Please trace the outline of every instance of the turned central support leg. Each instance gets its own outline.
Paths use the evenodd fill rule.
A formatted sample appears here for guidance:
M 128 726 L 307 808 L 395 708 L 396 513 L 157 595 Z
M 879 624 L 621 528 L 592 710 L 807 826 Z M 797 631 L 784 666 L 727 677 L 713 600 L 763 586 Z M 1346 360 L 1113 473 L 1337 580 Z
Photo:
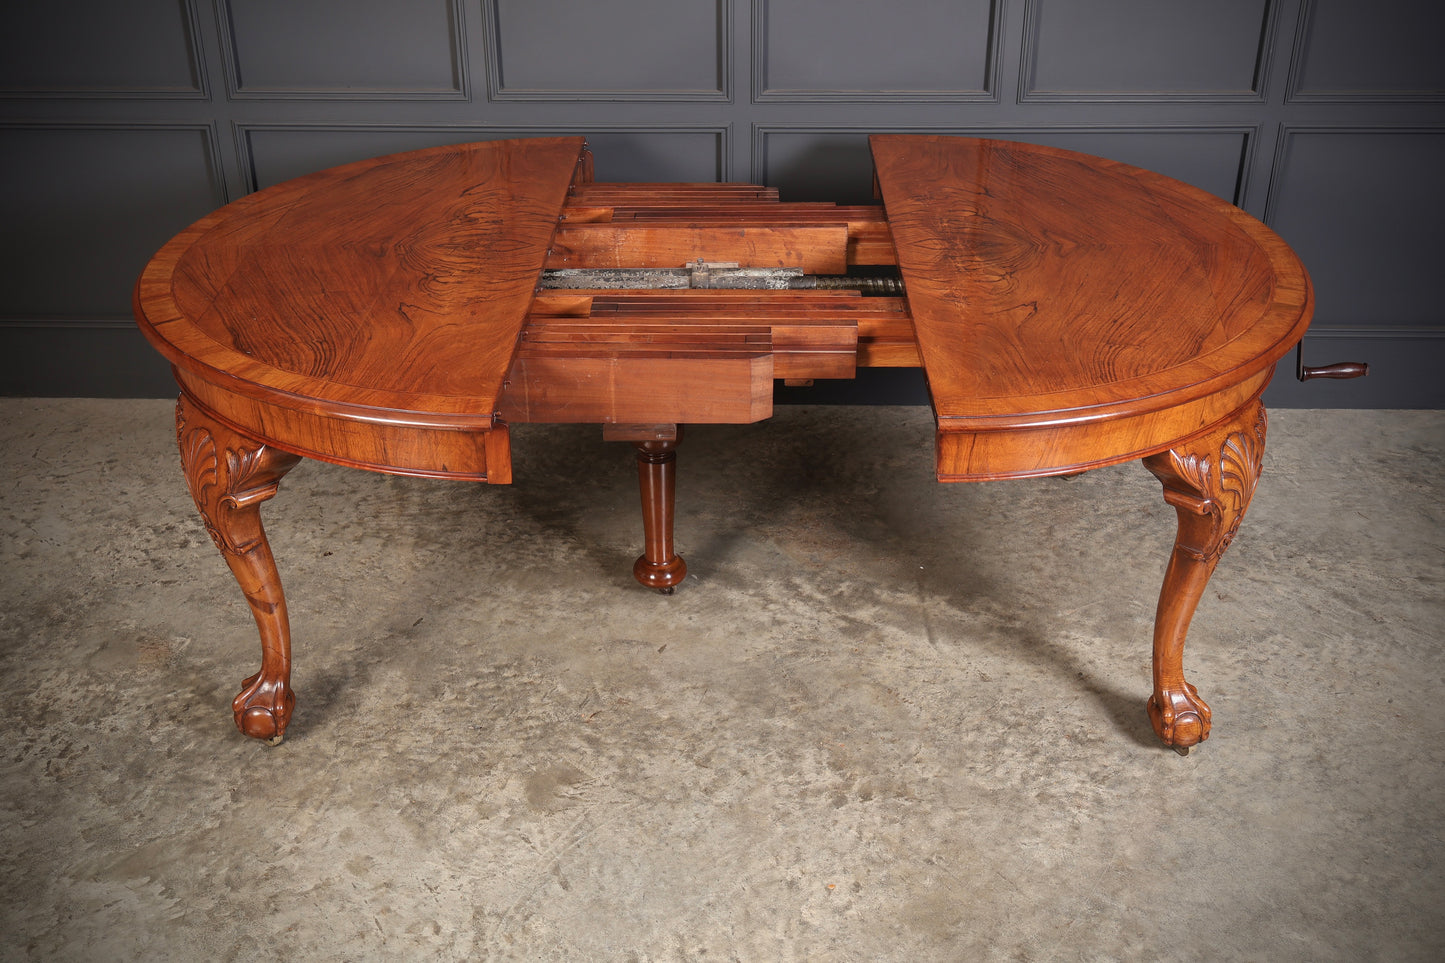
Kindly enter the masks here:
M 1183 753 L 1208 737 L 1211 724 L 1210 709 L 1183 675 L 1183 651 L 1189 624 L 1216 565 L 1234 537 L 1253 496 L 1261 472 L 1266 430 L 1266 413 L 1257 400 L 1223 424 L 1177 444 L 1172 450 L 1144 459 L 1145 467 L 1161 481 L 1165 500 L 1176 508 L 1179 527 L 1159 598 L 1153 642 L 1153 693 L 1146 707 L 1154 729 L 1164 743 Z
M 243 436 L 182 395 L 176 408 L 177 436 L 186 482 L 208 532 L 222 554 L 245 595 L 259 629 L 262 646 L 261 671 L 245 680 L 232 706 L 236 724 L 244 734 L 276 744 L 282 740 L 296 701 L 290 686 L 290 635 L 285 600 L 275 562 L 261 523 L 259 505 L 276 494 L 281 479 L 301 458 Z
M 676 449 L 681 440 L 681 428 L 674 425 L 656 426 L 606 426 L 604 436 L 607 440 L 630 441 L 636 449 L 644 530 L 644 551 L 634 565 L 633 574 L 640 584 L 670 595 L 686 575 L 686 563 L 674 552 L 675 480 Z

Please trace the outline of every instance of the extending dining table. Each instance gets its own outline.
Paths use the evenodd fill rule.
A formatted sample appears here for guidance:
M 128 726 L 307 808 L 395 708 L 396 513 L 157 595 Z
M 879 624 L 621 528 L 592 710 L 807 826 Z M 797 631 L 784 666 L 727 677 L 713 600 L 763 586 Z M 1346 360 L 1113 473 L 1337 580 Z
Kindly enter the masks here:
M 673 544 L 676 457 L 685 424 L 754 423 L 772 415 L 775 385 L 852 378 L 863 366 L 921 367 L 935 419 L 935 471 L 940 482 L 980 482 L 1076 473 L 1135 459 L 1158 479 L 1179 523 L 1157 604 L 1147 714 L 1161 742 L 1182 752 L 1209 736 L 1212 712 L 1182 670 L 1186 632 L 1209 578 L 1238 530 L 1260 478 L 1267 423 L 1261 396 L 1278 363 L 1305 335 L 1314 305 L 1308 273 L 1286 243 L 1252 215 L 1201 189 L 1123 163 L 1045 146 L 953 136 L 872 135 L 876 203 L 855 205 L 782 201 L 775 189 L 742 183 L 597 183 L 583 137 L 528 138 L 445 146 L 348 163 L 256 191 L 197 221 L 161 248 L 134 288 L 134 311 L 143 334 L 171 363 L 180 391 L 175 424 L 185 478 L 205 526 L 243 590 L 260 632 L 262 663 L 232 702 L 236 725 L 249 737 L 280 742 L 295 709 L 286 600 L 259 512 L 292 467 L 305 458 L 400 475 L 512 483 L 510 425 L 536 422 L 600 424 L 603 438 L 635 445 L 641 491 L 643 550 L 633 570 L 639 583 L 670 594 L 687 575 Z

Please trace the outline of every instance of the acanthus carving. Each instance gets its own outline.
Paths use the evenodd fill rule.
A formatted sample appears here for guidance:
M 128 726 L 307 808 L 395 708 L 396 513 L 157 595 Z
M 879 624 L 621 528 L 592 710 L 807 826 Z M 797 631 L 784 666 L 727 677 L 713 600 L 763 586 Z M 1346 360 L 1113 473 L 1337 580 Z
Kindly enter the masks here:
M 297 456 L 255 443 L 247 444 L 240 436 L 227 432 L 232 445 L 218 443 L 214 429 L 206 423 L 192 423 L 187 416 L 189 406 L 180 402 L 176 409 L 177 440 L 187 484 L 208 533 L 218 549 L 227 554 L 243 555 L 255 549 L 263 536 L 258 528 L 251 532 L 248 525 L 239 528 L 220 515 L 260 504 L 278 492 L 280 478 L 299 460 Z
M 1191 538 L 1181 538 L 1177 547 L 1198 561 L 1217 560 L 1233 541 L 1256 489 L 1262 470 L 1267 415 L 1263 405 L 1257 405 L 1257 414 L 1250 426 L 1228 432 L 1216 449 L 1212 443 L 1201 449 L 1183 446 L 1146 460 L 1146 465 L 1163 483 L 1165 500 L 1178 509 L 1209 518 L 1210 524 L 1205 532 L 1190 531 Z

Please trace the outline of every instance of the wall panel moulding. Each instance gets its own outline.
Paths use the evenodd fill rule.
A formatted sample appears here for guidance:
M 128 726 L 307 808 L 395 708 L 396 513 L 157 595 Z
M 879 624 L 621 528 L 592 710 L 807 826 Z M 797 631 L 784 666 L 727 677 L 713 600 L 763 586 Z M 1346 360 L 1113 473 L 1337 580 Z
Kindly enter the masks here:
M 0 183 L 5 184 L 0 252 L 7 267 L 0 317 L 23 321 L 129 320 L 133 283 L 147 260 L 173 235 L 227 200 L 221 176 L 215 132 L 209 124 L 0 123 Z
M 930 0 L 893 0 L 886 8 L 868 4 L 839 5 L 831 0 L 759 0 L 753 6 L 753 89 L 756 102 L 997 102 L 1001 12 L 999 0 L 969 0 L 944 5 Z
M 489 99 L 496 101 L 730 102 L 732 98 L 731 39 L 735 0 L 677 3 L 666 0 L 641 0 L 627 5 L 586 3 L 568 4 L 566 16 L 558 17 L 555 6 L 520 0 L 482 0 L 487 58 Z
M 1445 35 L 1445 8 L 1436 0 L 1377 0 L 1368 4 L 1350 0 L 1304 0 L 1296 32 L 1287 100 L 1302 103 L 1400 103 L 1445 101 L 1445 60 L 1441 54 L 1441 42 Z
M 587 137 L 596 155 L 596 176 L 601 180 L 680 180 L 709 181 L 729 179 L 730 128 L 599 125 L 517 126 L 493 127 L 446 125 L 328 124 L 276 124 L 236 125 L 235 133 L 248 190 L 255 190 L 321 169 L 381 155 L 442 145 L 523 137 L 561 136 L 581 134 Z
M 261 3 L 220 0 L 221 32 L 231 98 L 239 100 L 470 100 L 463 0 L 414 0 L 404 5 L 383 0 L 309 0 L 305 3 Z
M 205 61 L 197 29 L 196 0 L 128 0 L 124 3 L 87 0 L 67 3 L 14 2 L 6 4 L 0 38 L 0 99 L 81 99 L 204 100 L 208 98 Z
M 1313 275 L 1318 303 L 1312 336 L 1331 328 L 1349 328 L 1356 332 L 1445 331 L 1437 280 L 1445 214 L 1445 183 L 1438 174 L 1445 169 L 1445 128 L 1343 127 L 1286 127 L 1279 138 L 1265 220 L 1294 248 Z
M 1236 204 L 1243 197 L 1257 133 L 1254 127 L 1236 125 L 1216 127 L 1041 127 L 1005 126 L 984 128 L 856 127 L 777 127 L 757 125 L 753 134 L 753 179 L 778 187 L 791 199 L 861 203 L 871 200 L 872 164 L 866 136 L 879 132 L 955 134 L 1044 144 L 1105 157 L 1160 172 L 1192 184 Z
M 1210 3 L 1142 3 L 1137 0 L 1026 0 L 1019 98 L 1024 102 L 1263 102 L 1279 0 L 1226 0 Z

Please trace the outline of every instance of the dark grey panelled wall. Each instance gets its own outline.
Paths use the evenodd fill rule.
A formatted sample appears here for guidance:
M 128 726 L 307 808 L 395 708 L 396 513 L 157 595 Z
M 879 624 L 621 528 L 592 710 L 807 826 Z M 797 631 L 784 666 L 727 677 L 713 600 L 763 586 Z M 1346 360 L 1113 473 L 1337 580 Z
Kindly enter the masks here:
M 324 166 L 387 152 L 467 140 L 560 133 L 588 135 L 601 179 L 750 180 L 776 185 L 794 199 L 866 200 L 871 185 L 866 132 L 946 131 L 1050 143 L 1136 163 L 1200 185 L 1262 217 L 1296 247 L 1315 276 L 1319 305 L 1305 361 L 1369 360 L 1373 373 L 1365 381 L 1298 384 L 1283 371 L 1269 391 L 1274 405 L 1445 407 L 1445 309 L 1438 293 L 1445 229 L 1445 20 L 1435 0 L 519 0 L 72 0 L 66 3 L 6 3 L 0 25 L 0 393 L 155 397 L 173 393 L 165 367 L 129 324 L 130 285 L 149 254 L 195 217 L 257 188 Z M 918 384 L 893 375 L 865 381 L 848 396 L 859 400 L 917 396 Z

